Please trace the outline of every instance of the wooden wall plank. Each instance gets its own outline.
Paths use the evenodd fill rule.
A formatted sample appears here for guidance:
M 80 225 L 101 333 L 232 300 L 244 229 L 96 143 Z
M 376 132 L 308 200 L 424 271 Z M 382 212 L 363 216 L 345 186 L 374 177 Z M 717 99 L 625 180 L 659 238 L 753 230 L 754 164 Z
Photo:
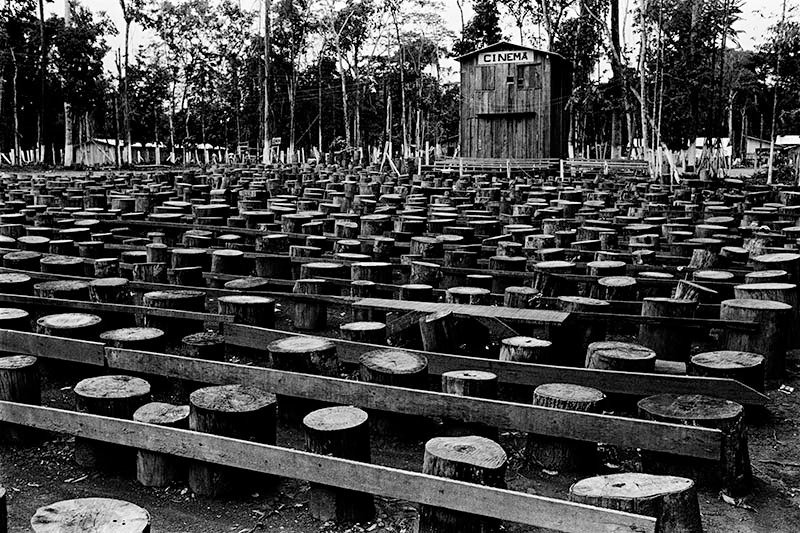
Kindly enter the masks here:
M 456 510 L 566 532 L 604 531 L 615 532 L 654 532 L 657 519 L 518 492 L 481 486 L 388 467 L 363 463 L 274 446 L 184 430 L 51 408 L 0 401 L 0 420 L 67 434 L 74 435 L 267 474 L 298 479 Z

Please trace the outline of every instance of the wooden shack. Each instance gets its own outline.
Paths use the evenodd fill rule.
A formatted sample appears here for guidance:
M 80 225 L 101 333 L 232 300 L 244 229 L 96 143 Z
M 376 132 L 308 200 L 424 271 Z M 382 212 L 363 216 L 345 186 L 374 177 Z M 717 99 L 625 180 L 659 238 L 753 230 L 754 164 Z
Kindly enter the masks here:
M 568 118 L 565 110 L 571 91 L 571 65 L 560 55 L 506 42 L 499 42 L 460 57 L 461 69 L 461 156 L 471 158 L 531 159 L 565 157 L 567 152 Z

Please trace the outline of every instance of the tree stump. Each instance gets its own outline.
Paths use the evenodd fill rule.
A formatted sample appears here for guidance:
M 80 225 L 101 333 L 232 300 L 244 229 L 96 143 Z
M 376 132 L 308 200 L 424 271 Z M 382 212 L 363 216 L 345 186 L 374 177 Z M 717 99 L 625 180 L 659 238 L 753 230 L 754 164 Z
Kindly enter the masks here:
M 198 389 L 190 395 L 189 429 L 195 431 L 266 444 L 274 445 L 276 436 L 276 399 L 274 395 L 257 388 L 243 385 L 226 385 Z M 259 476 L 250 472 L 200 461 L 191 461 L 189 465 L 188 480 L 189 487 L 197 496 L 218 497 L 239 494 L 248 494 L 255 486 Z
M 130 304 L 131 298 L 129 288 L 129 281 L 124 278 L 105 278 L 101 279 L 93 280 L 89 283 L 89 290 L 90 300 L 94 302 L 101 303 Z
M 80 276 L 84 276 L 84 262 L 82 258 L 76 257 L 71 257 L 56 255 L 52 255 L 41 258 L 40 267 L 42 272 L 47 273 L 63 275 Z
M 399 291 L 399 300 L 429 302 L 434 300 L 433 293 L 433 286 L 427 284 L 415 283 L 401 285 Z
M 169 262 L 169 253 L 167 245 L 162 243 L 150 243 L 145 246 L 147 255 L 147 262 L 160 263 L 165 263 Z
M 111 347 L 123 349 L 137 350 L 153 352 L 162 352 L 165 346 L 165 336 L 164 331 L 156 328 L 140 327 L 133 327 L 131 328 L 124 328 L 107 331 L 100 335 L 100 339 Z
M 391 386 L 426 390 L 428 383 L 428 363 L 425 357 L 416 353 L 393 349 L 382 349 L 363 353 L 359 359 L 359 377 L 361 381 Z M 421 429 L 426 425 L 423 418 L 418 416 L 394 413 L 380 412 L 370 412 L 372 429 L 380 434 L 385 432 L 418 435 Z
M 143 303 L 145 307 L 200 312 L 205 312 L 205 293 L 200 291 L 185 290 L 150 291 L 143 295 Z M 150 316 L 145 316 L 144 325 L 148 327 L 154 327 L 162 330 L 171 337 L 183 338 L 187 332 L 196 329 L 196 325 L 190 320 L 178 320 L 170 317 Z
M 614 341 L 604 341 L 590 344 L 587 350 L 585 366 L 592 369 L 649 373 L 654 372 L 656 358 L 656 354 L 653 350 L 636 344 Z
M 319 330 L 324 329 L 327 325 L 327 305 L 325 302 L 311 301 L 301 301 L 294 301 L 294 308 L 293 323 L 296 328 L 304 330 Z M 293 294 L 318 295 L 323 294 L 325 288 L 327 284 L 326 280 L 314 279 L 297 279 L 292 290 Z
M 28 295 L 32 294 L 32 285 L 33 285 L 31 277 L 26 274 L 9 272 L 10 273 L 0 273 L 0 293 L 7 294 Z
M 429 285 L 432 287 L 437 287 L 441 276 L 441 268 L 438 264 L 420 261 L 411 261 L 411 272 L 409 278 L 409 282 L 412 284 L 424 284 Z
M 497 488 L 505 488 L 506 455 L 500 445 L 489 439 L 477 436 L 466 436 L 462 437 L 437 437 L 426 442 L 422 473 Z M 420 510 L 419 533 L 493 533 L 499 531 L 500 524 L 499 520 L 445 509 L 422 505 Z
M 451 311 L 439 311 L 428 315 L 418 320 L 423 349 L 432 352 L 453 353 L 458 343 L 456 341 L 456 327 L 455 320 Z
M 0 329 L 5 329 L 21 331 L 30 331 L 31 327 L 30 316 L 28 312 L 21 309 L 1 307 L 0 310 Z
M 722 488 L 732 494 L 742 494 L 748 492 L 752 485 L 752 477 L 743 407 L 739 404 L 728 400 L 699 395 L 660 394 L 642 399 L 638 403 L 639 416 L 645 419 L 686 425 L 700 426 L 722 430 L 722 446 L 721 459 L 717 461 L 682 457 L 663 452 L 642 451 L 642 459 L 643 469 L 648 472 L 661 473 L 690 478 L 701 484 Z
M 720 338 L 720 343 L 726 350 L 742 351 L 760 354 L 765 357 L 765 376 L 767 380 L 775 380 L 781 378 L 785 369 L 786 346 L 789 337 L 790 321 L 792 314 L 792 307 L 785 303 L 762 300 L 746 299 L 724 300 L 721 305 L 720 319 L 758 322 L 759 330 L 755 332 L 738 330 L 727 328 L 723 329 Z
M 377 286 L 374 282 L 361 280 L 351 281 L 350 288 L 350 296 L 356 298 L 368 298 L 375 297 L 377 293 Z M 352 306 L 351 309 L 353 321 L 370 321 L 385 322 L 386 318 L 386 312 L 382 310 L 363 309 Z
M 774 301 L 789 304 L 792 308 L 792 312 L 791 325 L 788 332 L 787 348 L 795 348 L 800 347 L 800 304 L 798 297 L 797 285 L 793 283 L 747 283 L 742 285 L 738 285 L 734 287 L 734 298 L 739 299 L 750 299 Z
M 506 307 L 521 308 L 530 308 L 534 307 L 537 298 L 539 294 L 537 290 L 530 287 L 520 286 L 512 286 L 506 288 L 504 292 L 504 301 L 503 305 Z
M 602 261 L 592 261 L 586 264 L 589 276 L 605 277 L 618 276 L 624 276 L 626 272 L 626 264 L 622 261 L 604 260 Z
M 147 487 L 164 487 L 175 481 L 180 481 L 185 477 L 186 471 L 184 461 L 180 458 L 167 454 L 145 450 L 137 450 L 136 471 L 138 482 Z M 135 411 L 133 415 L 134 421 L 174 428 L 188 429 L 190 407 L 186 405 L 178 406 L 160 402 L 152 402 L 144 405 Z
M 130 420 L 137 409 L 150 401 L 150 386 L 148 382 L 139 378 L 121 375 L 112 375 L 83 379 L 74 388 L 76 411 Z M 75 460 L 80 466 L 115 471 L 132 469 L 134 465 L 133 450 L 124 446 L 75 436 Z
M 791 283 L 800 283 L 800 254 L 796 253 L 770 253 L 755 257 L 753 260 L 755 270 L 785 270 L 788 274 L 788 281 Z
M 702 527 L 697 492 L 694 481 L 686 478 L 671 476 L 661 476 L 639 473 L 621 473 L 583 479 L 573 484 L 569 490 L 569 501 L 657 518 L 656 533 L 702 533 Z
M 788 281 L 788 273 L 784 270 L 764 270 L 762 271 L 756 271 L 745 274 L 745 284 L 754 283 L 784 283 Z
M 225 353 L 225 336 L 212 332 L 201 332 L 188 335 L 183 337 L 181 347 L 180 354 L 185 357 L 195 358 L 204 360 L 223 361 Z
M 149 513 L 144 509 L 126 501 L 104 498 L 82 498 L 58 502 L 39 508 L 31 519 L 31 528 L 34 533 L 85 533 L 89 531 L 100 532 L 127 533 L 150 533 L 151 519 Z
M 526 451 L 526 462 L 529 467 L 535 463 L 545 469 L 563 472 L 579 471 L 591 468 L 597 460 L 597 447 L 596 443 L 575 440 L 566 438 L 529 434 L 527 438 Z M 550 383 L 535 387 L 533 394 L 533 405 L 571 411 L 599 413 L 599 405 L 606 396 L 597 389 L 577 385 L 561 383 Z
M 747 352 L 723 350 L 719 351 L 700 353 L 692 357 L 687 368 L 687 374 L 695 376 L 703 376 L 734 379 L 763 393 L 765 376 L 764 359 L 762 355 Z
M 257 277 L 249 277 L 232 280 L 224 283 L 223 288 L 230 290 L 234 290 L 244 292 L 254 292 L 269 291 L 271 287 L 270 281 L 266 279 Z
M 171 259 L 171 268 L 173 269 L 189 267 L 200 267 L 204 269 L 208 269 L 209 259 L 206 249 L 200 248 L 175 248 L 170 251 Z
M 190 267 L 185 267 L 168 269 L 167 274 L 169 284 L 173 285 L 193 287 L 205 287 L 205 281 L 203 277 L 203 267 L 197 266 Z
M 591 343 L 605 340 L 606 334 L 606 323 L 601 321 L 585 321 L 577 320 L 572 325 L 557 332 L 556 346 L 561 354 L 555 363 L 561 366 L 583 366 L 587 349 Z M 611 305 L 607 301 L 577 296 L 562 296 L 558 298 L 556 308 L 560 311 L 568 313 L 577 312 L 606 313 L 610 311 Z
M 392 284 L 392 264 L 387 262 L 381 262 L 373 261 L 371 262 L 357 262 L 351 264 L 351 280 L 358 280 L 371 281 L 380 284 Z
M 336 345 L 325 338 L 306 336 L 291 336 L 271 342 L 267 347 L 274 368 L 281 370 L 326 376 L 337 377 L 340 371 L 339 361 L 336 352 Z
M 218 307 L 218 314 L 223 315 L 232 315 L 237 323 L 266 328 L 270 328 L 274 327 L 274 300 L 270 298 L 246 295 L 234 295 L 230 296 L 222 296 L 217 299 Z
M 638 339 L 640 344 L 653 349 L 659 359 L 688 362 L 692 339 L 691 330 L 685 327 L 654 324 L 640 324 Z M 693 317 L 697 306 L 697 302 L 667 298 L 645 298 L 643 301 L 641 315 L 648 317 L 680 317 L 689 318 Z
M 575 272 L 576 264 L 565 261 L 543 261 L 533 265 L 534 277 L 533 275 L 532 287 L 540 292 L 542 296 L 551 297 L 569 295 L 575 295 L 577 290 L 576 284 L 572 281 L 568 279 L 559 277 L 560 274 L 571 274 Z
M 386 344 L 387 336 L 386 324 L 382 322 L 370 321 L 359 321 L 340 325 L 340 334 L 342 339 L 357 342 L 384 345 Z
M 489 399 L 497 399 L 498 391 L 497 377 L 494 373 L 474 370 L 447 371 L 441 375 L 441 392 L 454 395 Z M 492 439 L 498 439 L 498 429 L 480 423 L 466 422 L 456 420 L 444 419 L 443 424 L 443 433 L 447 436 L 456 436 L 477 435 Z
M 27 251 L 5 253 L 2 258 L 4 267 L 22 270 L 33 271 L 40 271 L 40 266 L 41 254 L 37 252 Z
M 367 463 L 370 463 L 370 442 L 368 416 L 366 412 L 355 407 L 336 406 L 313 411 L 303 418 L 305 433 L 306 450 L 313 453 Z M 311 482 L 309 497 L 309 511 L 314 518 L 324 521 L 333 520 L 341 523 L 354 522 L 365 522 L 373 519 L 375 514 L 374 501 L 371 494 L 344 489 L 340 489 Z
M 137 281 L 149 283 L 167 283 L 168 279 L 168 269 L 166 263 L 145 262 L 132 265 L 131 273 L 132 281 Z
M 531 363 L 548 363 L 551 359 L 550 350 L 552 342 L 532 337 L 520 336 L 507 338 L 502 340 L 500 349 L 499 358 L 502 361 L 526 362 Z
M 38 283 L 34 285 L 34 295 L 40 297 L 51 299 L 59 299 L 78 300 L 89 301 L 89 294 L 88 283 L 82 281 L 62 280 L 50 281 Z
M 719 295 L 716 291 L 705 287 L 699 284 L 685 280 L 679 280 L 674 293 L 673 298 L 679 300 L 692 301 L 697 303 L 710 304 L 718 301 Z
M 95 315 L 80 313 L 65 313 L 61 314 L 47 315 L 37 319 L 36 326 L 37 333 L 54 336 L 83 340 L 96 340 L 100 332 L 101 317 Z
M 610 301 L 630 301 L 637 300 L 637 293 L 638 285 L 636 279 L 628 276 L 612 276 L 599 278 L 591 293 L 595 299 Z
M 38 358 L 28 355 L 14 355 L 10 356 L 0 357 L 0 400 L 35 405 L 41 405 L 41 389 Z M 0 423 L 0 443 L 19 444 L 29 443 L 36 438 L 36 430 L 19 425 L 6 423 Z M 0 532 L 2 532 L 5 524 L 0 515 Z
M 478 305 L 489 305 L 490 290 L 474 287 L 452 287 L 446 290 L 445 301 L 448 303 Z

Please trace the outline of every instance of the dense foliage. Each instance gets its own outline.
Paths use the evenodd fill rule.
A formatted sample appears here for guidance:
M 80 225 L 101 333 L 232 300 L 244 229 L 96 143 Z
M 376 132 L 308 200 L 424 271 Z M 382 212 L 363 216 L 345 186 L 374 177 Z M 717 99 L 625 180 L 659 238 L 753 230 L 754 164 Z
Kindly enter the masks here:
M 760 50 L 742 51 L 732 28 L 740 15 L 740 0 L 638 0 L 630 5 L 619 0 L 471 0 L 455 0 L 462 13 L 472 14 L 456 35 L 446 29 L 442 0 L 261 0 L 247 10 L 236 0 L 118 0 L 126 23 L 116 29 L 103 13 L 90 11 L 73 0 L 69 24 L 61 13 L 45 16 L 48 0 L 5 0 L 0 6 L 0 152 L 43 148 L 48 162 L 64 148 L 65 102 L 71 106 L 74 143 L 94 136 L 189 147 L 203 143 L 260 153 L 265 138 L 281 137 L 283 149 L 321 150 L 392 146 L 394 155 L 414 153 L 428 144 L 454 148 L 458 138 L 459 91 L 452 58 L 504 38 L 559 53 L 572 63 L 572 95 L 566 103 L 570 113 L 569 137 L 576 154 L 597 157 L 629 153 L 642 136 L 651 148 L 663 143 L 673 149 L 683 148 L 697 136 L 731 136 L 738 152 L 744 135 L 766 138 L 771 130 L 773 95 L 777 94 L 776 133 L 797 133 L 800 116 L 800 22 L 774 23 Z M 109 50 L 109 37 L 118 32 L 127 35 L 132 25 L 143 38 L 121 50 Z M 269 58 L 265 61 L 264 20 L 258 6 L 270 5 Z M 268 81 L 268 114 L 263 114 L 265 77 Z

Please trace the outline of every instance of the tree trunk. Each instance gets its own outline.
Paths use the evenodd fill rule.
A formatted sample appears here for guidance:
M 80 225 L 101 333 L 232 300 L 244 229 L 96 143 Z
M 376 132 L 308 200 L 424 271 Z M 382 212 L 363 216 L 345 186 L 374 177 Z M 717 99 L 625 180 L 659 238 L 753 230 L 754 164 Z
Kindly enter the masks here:
M 396 37 L 399 50 L 399 64 L 400 84 L 401 106 L 401 120 L 403 139 L 403 159 L 408 158 L 409 152 L 409 143 L 407 117 L 407 111 L 405 94 L 404 55 L 404 48 L 401 40 L 396 8 L 392 9 L 392 17 L 395 28 Z
M 612 77 L 612 87 L 621 94 L 624 89 L 623 75 L 621 63 L 620 40 L 619 0 L 611 0 L 610 5 L 610 11 L 611 21 L 610 25 L 612 52 L 611 62 L 613 74 Z M 621 110 L 617 105 L 612 111 L 611 154 L 612 159 L 620 158 L 622 154 L 622 126 L 624 109 L 627 108 L 627 104 Z
M 11 57 L 13 69 L 12 85 L 13 95 L 12 105 L 13 107 L 13 131 L 14 141 L 15 161 L 19 161 L 20 156 L 19 129 L 18 104 L 18 89 L 17 85 L 18 75 L 18 68 L 16 59 L 16 55 L 12 47 L 9 47 L 11 53 Z
M 317 73 L 318 77 L 317 84 L 318 122 L 318 145 L 320 156 L 323 152 L 323 134 L 322 123 L 323 119 L 322 76 L 322 61 L 323 55 L 321 49 L 317 64 Z
M 645 13 L 648 7 L 648 0 L 642 0 L 642 4 L 640 12 L 642 30 L 641 35 L 639 61 L 640 90 L 641 136 L 642 158 L 649 162 L 651 160 L 648 153 L 649 145 L 648 125 L 647 116 L 648 112 L 647 107 L 647 96 L 645 72 L 646 68 L 647 36 Z M 654 166 L 651 163 L 651 174 Z
M 271 35 L 270 20 L 271 0 L 264 0 L 264 67 L 263 94 L 263 146 L 262 163 L 266 165 L 271 162 L 271 135 L 269 119 L 269 101 L 270 63 Z
M 43 163 L 44 155 L 41 149 L 44 135 L 44 122 L 46 83 L 46 66 L 47 52 L 45 47 L 44 12 L 44 0 L 39 0 L 38 5 L 39 9 L 40 65 L 40 98 L 38 114 L 37 129 L 37 141 L 36 145 L 37 153 L 37 157 L 41 155 Z
M 359 60 L 359 47 L 355 45 L 354 50 L 353 72 L 354 80 L 354 122 L 353 127 L 354 143 L 354 147 L 360 150 L 362 146 L 361 123 L 361 116 L 360 112 L 361 102 L 360 72 L 358 58 Z M 360 160 L 357 164 L 361 164 Z
M 337 60 L 339 67 L 342 94 L 343 114 L 343 118 L 346 146 L 348 148 L 350 148 L 352 144 L 352 140 L 347 92 L 346 71 L 345 73 L 344 65 L 343 52 L 341 46 L 340 35 L 336 34 L 335 43 L 337 55 Z
M 133 164 L 130 118 L 129 92 L 128 85 L 129 53 L 129 33 L 131 21 L 130 13 L 125 13 L 125 7 L 123 1 L 123 10 L 125 17 L 124 52 L 124 66 L 123 89 L 123 121 L 125 130 L 126 148 L 126 154 L 129 166 Z
M 294 62 L 292 62 L 291 69 L 288 78 L 287 76 L 290 121 L 289 134 L 288 154 L 287 162 L 291 163 L 295 163 L 296 107 L 296 81 L 297 83 Z

